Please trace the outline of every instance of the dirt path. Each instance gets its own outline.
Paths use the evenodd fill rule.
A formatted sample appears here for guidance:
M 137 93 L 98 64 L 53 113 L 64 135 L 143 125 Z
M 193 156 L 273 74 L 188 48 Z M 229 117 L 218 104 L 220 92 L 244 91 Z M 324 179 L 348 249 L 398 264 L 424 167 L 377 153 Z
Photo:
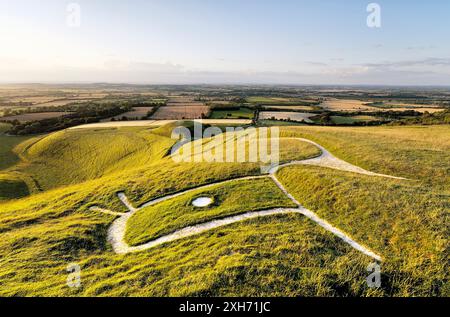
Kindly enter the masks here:
M 124 193 L 118 193 L 118 197 L 128 209 L 129 213 L 118 213 L 97 207 L 90 207 L 92 211 L 100 212 L 112 215 L 121 216 L 113 222 L 108 231 L 108 240 L 111 244 L 115 252 L 119 254 L 124 254 L 146 250 L 165 243 L 192 236 L 220 227 L 234 223 L 254 218 L 280 214 L 297 213 L 302 214 L 319 225 L 326 230 L 334 234 L 355 249 L 372 258 L 378 261 L 382 260 L 381 256 L 372 251 L 368 248 L 358 243 L 349 236 L 320 217 L 313 212 L 303 207 L 286 189 L 276 176 L 276 172 L 281 168 L 296 165 L 313 165 L 366 175 L 404 180 L 404 178 L 370 172 L 339 159 L 335 157 L 324 148 L 313 141 L 301 138 L 295 138 L 295 139 L 315 145 L 322 151 L 322 155 L 316 158 L 299 161 L 295 161 L 277 166 L 270 169 L 268 175 L 244 177 L 217 182 L 201 186 L 152 200 L 137 208 L 133 206 Z M 256 179 L 265 177 L 270 177 L 282 192 L 293 202 L 299 207 L 295 208 L 279 208 L 245 213 L 233 216 L 198 224 L 193 226 L 186 227 L 147 243 L 137 246 L 129 246 L 124 239 L 128 220 L 137 212 L 142 209 L 156 204 L 194 191 L 206 189 L 215 186 L 235 181 L 242 180 Z

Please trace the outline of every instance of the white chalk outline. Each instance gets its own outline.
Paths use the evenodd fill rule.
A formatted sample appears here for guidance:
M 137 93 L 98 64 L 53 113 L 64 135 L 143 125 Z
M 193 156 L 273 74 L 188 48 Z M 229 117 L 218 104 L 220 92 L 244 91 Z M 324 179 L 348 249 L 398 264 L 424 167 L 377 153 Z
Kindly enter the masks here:
M 138 208 L 135 208 L 123 192 L 118 193 L 118 197 L 130 212 L 124 213 L 113 212 L 96 206 L 90 208 L 90 210 L 120 217 L 114 221 L 108 230 L 108 242 L 111 243 L 113 250 L 118 254 L 124 254 L 143 251 L 158 246 L 162 244 L 189 237 L 220 227 L 234 223 L 254 218 L 281 214 L 298 213 L 303 215 L 316 223 L 323 228 L 332 233 L 357 250 L 377 261 L 382 261 L 382 257 L 366 247 L 358 243 L 349 236 L 323 219 L 313 212 L 305 208 L 291 195 L 277 178 L 275 174 L 280 169 L 288 166 L 299 165 L 308 165 L 324 167 L 343 171 L 356 173 L 370 176 L 390 178 L 401 180 L 406 180 L 406 178 L 398 177 L 370 172 L 361 168 L 339 159 L 334 156 L 322 146 L 310 140 L 302 138 L 284 138 L 287 139 L 293 139 L 309 143 L 317 147 L 321 150 L 322 154 L 315 158 L 298 161 L 293 161 L 288 163 L 273 167 L 269 170 L 268 175 L 244 177 L 217 182 L 201 186 L 152 200 L 144 204 Z M 129 219 L 137 212 L 142 209 L 170 199 L 196 191 L 201 190 L 235 181 L 255 179 L 260 179 L 262 178 L 271 178 L 280 190 L 293 202 L 299 207 L 295 208 L 279 208 L 249 212 L 244 213 L 191 226 L 186 227 L 138 246 L 129 246 L 125 241 L 126 225 Z

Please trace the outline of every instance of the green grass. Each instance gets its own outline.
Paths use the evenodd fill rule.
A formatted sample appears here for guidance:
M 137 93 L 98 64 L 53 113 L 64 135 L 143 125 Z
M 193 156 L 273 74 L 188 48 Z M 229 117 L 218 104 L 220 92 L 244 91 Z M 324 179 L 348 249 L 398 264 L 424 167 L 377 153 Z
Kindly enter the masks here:
M 342 159 L 369 170 L 384 174 L 389 174 L 414 179 L 419 179 L 426 183 L 446 185 L 450 183 L 450 139 L 446 136 L 450 135 L 450 126 L 419 126 L 417 127 L 358 127 L 354 128 L 324 127 L 302 127 L 282 128 L 281 135 L 291 137 L 304 137 L 317 142 Z
M 238 140 L 242 140 L 243 135 L 239 134 L 232 134 L 226 133 L 212 138 L 199 140 L 188 144 L 181 148 L 179 152 L 185 160 L 197 162 L 201 161 L 210 156 L 216 156 L 215 161 L 227 162 L 229 157 L 234 158 L 235 162 L 239 159 L 238 154 L 240 150 L 240 144 Z M 267 155 L 272 155 L 281 162 L 283 163 L 317 157 L 322 152 L 314 145 L 298 140 L 286 138 L 279 138 L 278 149 L 274 147 L 273 152 L 270 136 L 270 129 L 267 134 L 256 134 L 258 150 L 265 139 Z M 248 142 L 245 145 L 245 162 L 255 162 L 261 165 L 268 165 L 264 160 L 263 150 L 254 154 L 255 147 L 252 148 Z
M 278 207 L 296 207 L 281 191 L 272 180 L 268 178 L 253 180 L 243 180 L 215 186 L 206 190 L 200 190 L 189 193 L 141 210 L 134 214 L 127 223 L 126 240 L 130 245 L 138 245 L 185 227 L 221 218 L 246 212 L 273 208 Z M 213 204 L 206 208 L 200 208 L 192 206 L 192 201 L 199 197 L 209 197 L 213 199 Z M 241 203 L 245 200 L 245 204 Z
M 9 173 L 0 173 L 0 201 L 13 199 L 25 197 L 25 196 L 29 195 L 29 189 L 25 181 L 16 175 Z
M 358 121 L 351 117 L 335 116 L 331 116 L 331 120 L 336 124 L 352 124 Z
M 258 126 L 268 127 L 277 126 L 303 126 L 306 124 L 302 123 L 293 122 L 274 120 L 259 120 L 258 122 Z
M 255 96 L 253 97 L 248 97 L 246 101 L 249 103 L 264 104 L 269 104 L 286 105 L 297 104 L 301 103 L 301 102 L 293 100 L 289 98 L 279 98 L 267 97 L 259 96 Z
M 354 116 L 350 117 L 340 116 L 331 116 L 332 121 L 336 124 L 353 124 L 357 122 L 365 122 L 376 121 L 379 119 L 373 116 L 364 116 L 360 115 L 362 116 Z
M 152 199 L 212 182 L 261 173 L 258 163 L 176 163 L 164 155 L 174 141 L 144 128 L 57 132 L 41 139 L 31 139 L 19 145 L 18 150 L 25 161 L 7 171 L 30 183 L 34 177 L 45 186 L 40 193 L 32 192 L 30 196 L 0 203 L 0 296 L 394 296 L 449 296 L 446 255 L 448 230 L 450 126 L 349 128 L 299 127 L 282 127 L 282 135 L 310 138 L 324 146 L 337 156 L 372 171 L 411 178 L 412 182 L 373 178 L 316 167 L 291 167 L 279 171 L 281 180 L 301 203 L 384 257 L 382 289 L 369 289 L 366 284 L 367 266 L 372 261 L 314 223 L 297 214 L 254 219 L 210 231 L 135 254 L 115 255 L 106 239 L 107 231 L 115 217 L 90 211 L 88 207 L 96 205 L 116 211 L 125 211 L 115 194 L 124 190 L 136 206 Z M 251 192 L 253 183 L 246 184 L 245 199 L 239 199 L 243 187 L 226 189 L 230 195 L 225 195 L 218 187 L 216 194 L 224 199 L 223 203 L 203 213 L 189 213 L 191 196 L 180 196 L 169 204 L 177 207 L 173 221 L 171 211 L 157 205 L 144 211 L 159 222 L 147 221 L 148 226 L 141 229 L 148 239 L 191 222 L 195 222 L 239 209 L 250 200 L 256 205 L 273 204 L 276 200 L 269 187 Z M 67 265 L 74 262 L 81 264 L 82 286 L 79 290 L 66 287 Z M 66 172 L 69 178 L 69 184 L 63 179 Z
M 41 189 L 49 189 L 65 185 L 74 184 L 97 178 L 126 169 L 142 166 L 164 157 L 174 141 L 170 139 L 157 136 L 143 129 L 101 129 L 94 132 L 89 130 L 85 131 L 67 130 L 55 133 L 40 139 L 32 144 L 20 146 L 20 155 L 25 163 L 15 169 L 23 174 L 32 175 Z
M 253 119 L 254 115 L 254 111 L 251 109 L 243 107 L 241 107 L 241 108 L 233 110 L 213 110 L 210 116 L 211 119 Z
M 8 124 L 0 123 L 0 201 L 14 199 L 23 197 L 29 194 L 30 189 L 27 183 L 20 174 L 10 172 L 7 170 L 16 164 L 20 161 L 20 157 L 16 154 L 15 149 L 20 143 L 30 139 L 30 137 L 24 137 L 8 136 L 4 133 L 9 130 L 10 125 Z
M 285 139 L 281 138 L 279 142 L 280 150 L 280 162 L 285 163 L 293 161 L 298 161 L 302 160 L 316 157 L 322 155 L 320 149 L 313 145 L 308 143 L 293 139 Z
M 12 136 L 6 136 L 4 133 L 8 130 L 10 125 L 2 123 L 0 123 L 0 171 L 8 168 L 19 162 L 19 158 L 15 152 L 14 154 L 14 149 L 17 145 L 26 140 L 31 137 L 27 137 L 21 136 L 22 137 Z
M 445 251 L 448 245 L 448 226 L 447 213 L 450 208 L 450 193 L 425 186 L 419 183 L 404 181 L 398 181 L 369 177 L 363 177 L 336 171 L 326 171 L 319 168 L 293 167 L 284 169 L 279 173 L 280 179 L 286 186 L 289 192 L 306 207 L 314 211 L 334 225 L 348 233 L 357 240 L 368 246 L 384 257 L 383 269 L 385 276 L 383 282 L 386 293 L 399 296 L 449 296 L 445 291 L 446 261 Z M 299 184 L 298 179 L 304 180 Z
M 389 180 L 383 178 L 363 176 L 315 167 L 292 167 L 281 170 L 278 175 L 281 181 L 294 196 L 306 207 L 316 212 L 323 218 L 373 249 L 385 258 L 383 269 L 385 273 L 384 290 L 386 294 L 401 296 L 448 296 L 448 283 L 446 279 L 446 251 L 448 244 L 448 211 L 450 207 L 450 193 L 448 185 L 448 175 L 450 163 L 449 141 L 446 135 L 450 132 L 448 127 L 411 128 L 406 127 L 401 129 L 380 128 L 340 129 L 336 128 L 322 129 L 304 128 L 295 133 L 291 130 L 288 134 L 302 135 L 313 138 L 339 156 L 374 171 L 408 177 L 412 179 L 408 181 Z

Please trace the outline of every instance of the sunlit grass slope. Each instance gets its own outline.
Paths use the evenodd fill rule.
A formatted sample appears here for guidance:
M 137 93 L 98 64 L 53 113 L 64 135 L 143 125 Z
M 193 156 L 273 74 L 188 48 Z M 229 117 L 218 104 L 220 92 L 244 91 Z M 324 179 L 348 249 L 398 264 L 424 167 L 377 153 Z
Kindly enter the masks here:
M 127 224 L 126 241 L 131 245 L 138 245 L 188 226 L 241 213 L 258 210 L 268 209 L 276 207 L 296 207 L 276 185 L 271 179 L 267 178 L 252 180 L 242 180 L 215 186 L 206 190 L 198 190 L 143 209 L 139 211 L 131 217 Z M 213 203 L 209 207 L 203 208 L 199 208 L 192 205 L 192 201 L 199 197 L 209 197 L 213 199 Z
M 340 158 L 372 171 L 415 179 L 434 184 L 450 184 L 450 137 L 450 126 L 445 126 L 384 127 L 358 128 L 312 127 L 298 127 L 282 128 L 281 136 L 298 136 L 305 137 L 319 143 Z
M 404 127 L 395 129 L 388 128 L 340 129 L 313 129 L 309 128 L 291 129 L 285 134 L 306 136 L 316 140 L 329 148 L 336 154 L 371 170 L 410 178 L 412 180 L 403 181 L 363 176 L 315 167 L 290 167 L 279 171 L 279 178 L 293 195 L 307 207 L 384 256 L 385 288 L 386 292 L 406 296 L 431 295 L 448 295 L 447 266 L 449 226 L 448 213 L 450 209 L 449 173 L 450 163 L 450 127 L 437 127 L 415 128 Z
M 124 190 L 136 206 L 158 197 L 217 181 L 260 173 L 260 163 L 176 163 L 165 155 L 173 143 L 163 128 L 153 132 L 144 128 L 59 132 L 38 140 L 34 139 L 19 145 L 19 152 L 28 161 L 11 168 L 30 178 L 35 177 L 44 191 L 24 198 L 0 203 L 0 295 L 7 296 L 184 296 L 234 295 L 249 296 L 335 296 L 450 295 L 445 273 L 448 219 L 449 127 L 408 128 L 327 128 L 297 127 L 283 129 L 283 135 L 312 138 L 339 157 L 373 171 L 407 177 L 414 181 L 400 181 L 374 178 L 315 167 L 293 167 L 280 170 L 279 177 L 300 202 L 384 257 L 382 289 L 369 289 L 366 283 L 367 265 L 373 261 L 312 222 L 297 214 L 254 219 L 209 231 L 200 235 L 166 244 L 140 253 L 123 255 L 114 254 L 106 239 L 107 231 L 115 217 L 90 211 L 88 207 L 96 205 L 116 211 L 126 211 L 115 195 Z M 153 227 L 145 216 L 142 233 L 147 239 L 172 230 L 182 223 L 204 219 L 202 213 L 183 213 L 193 196 L 176 199 L 173 222 L 168 210 L 155 206 L 144 211 L 151 217 L 161 219 L 159 227 Z M 81 266 L 82 286 L 77 290 L 66 285 L 68 263 L 77 263 Z M 251 181 L 246 186 L 249 198 L 259 205 L 275 203 L 269 187 L 251 193 Z M 239 201 L 234 195 L 237 190 L 226 188 L 231 206 Z M 47 165 L 40 159 L 46 156 L 51 164 Z M 130 145 L 130 140 L 143 146 Z M 61 154 L 56 148 L 66 149 Z
M 4 123 L 0 123 L 0 201 L 18 198 L 28 195 L 29 191 L 27 184 L 18 174 L 9 172 L 6 170 L 20 161 L 19 156 L 14 152 L 14 148 L 19 144 L 31 138 L 29 137 L 25 137 L 9 136 L 4 133 L 9 129 L 10 125 Z
M 121 129 L 108 129 L 95 131 L 81 131 L 67 130 L 55 133 L 42 138 L 33 144 L 22 149 L 21 156 L 25 163 L 19 170 L 23 173 L 32 175 L 43 189 L 47 189 L 65 185 L 78 183 L 96 178 L 125 169 L 148 164 L 163 157 L 173 143 L 171 139 L 156 136 L 145 130 Z
M 14 199 L 24 197 L 29 195 L 29 190 L 27 184 L 18 176 L 12 173 L 0 173 L 0 201 Z

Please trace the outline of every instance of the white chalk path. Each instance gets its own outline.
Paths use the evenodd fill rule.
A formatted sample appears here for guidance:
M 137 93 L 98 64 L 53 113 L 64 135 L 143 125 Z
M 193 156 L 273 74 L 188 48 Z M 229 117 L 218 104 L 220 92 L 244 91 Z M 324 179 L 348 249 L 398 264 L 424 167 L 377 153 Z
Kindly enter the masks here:
M 279 168 L 295 165 L 309 165 L 329 168 L 338 170 L 343 171 L 356 173 L 371 176 L 390 178 L 393 179 L 406 180 L 406 178 L 376 173 L 368 171 L 359 167 L 337 158 L 322 146 L 310 140 L 302 138 L 285 138 L 288 139 L 294 139 L 308 143 L 309 143 L 317 147 L 322 151 L 321 155 L 315 158 L 298 161 L 294 161 L 284 164 L 283 164 L 278 167 L 274 167 L 268 172 L 273 175 L 277 170 Z
M 315 213 L 303 207 L 286 189 L 274 174 L 281 168 L 294 165 L 311 165 L 329 168 L 372 176 L 400 179 L 404 180 L 404 178 L 370 172 L 339 159 L 335 157 L 323 147 L 316 143 L 310 140 L 301 138 L 290 138 L 309 143 L 318 147 L 323 152 L 320 156 L 316 158 L 299 161 L 294 161 L 274 167 L 269 170 L 269 175 L 244 177 L 213 183 L 162 197 L 148 202 L 137 208 L 132 205 L 124 193 L 118 193 L 118 197 L 128 209 L 129 213 L 118 213 L 97 207 L 90 207 L 92 211 L 100 212 L 112 215 L 121 216 L 113 222 L 108 231 L 108 240 L 111 244 L 115 252 L 119 254 L 124 254 L 146 250 L 155 247 L 159 245 L 195 235 L 220 227 L 246 220 L 266 216 L 293 213 L 302 214 L 328 231 L 332 233 L 357 250 L 370 257 L 378 261 L 382 260 L 381 256 L 372 251 L 368 248 L 358 243 L 349 236 L 326 221 L 317 216 Z M 129 246 L 125 240 L 126 226 L 129 219 L 137 212 L 143 208 L 151 206 L 191 192 L 201 190 L 235 181 L 242 180 L 256 179 L 265 177 L 270 177 L 285 195 L 299 207 L 295 208 L 280 208 L 250 212 L 245 213 L 211 221 L 184 228 L 144 244 L 137 246 Z

